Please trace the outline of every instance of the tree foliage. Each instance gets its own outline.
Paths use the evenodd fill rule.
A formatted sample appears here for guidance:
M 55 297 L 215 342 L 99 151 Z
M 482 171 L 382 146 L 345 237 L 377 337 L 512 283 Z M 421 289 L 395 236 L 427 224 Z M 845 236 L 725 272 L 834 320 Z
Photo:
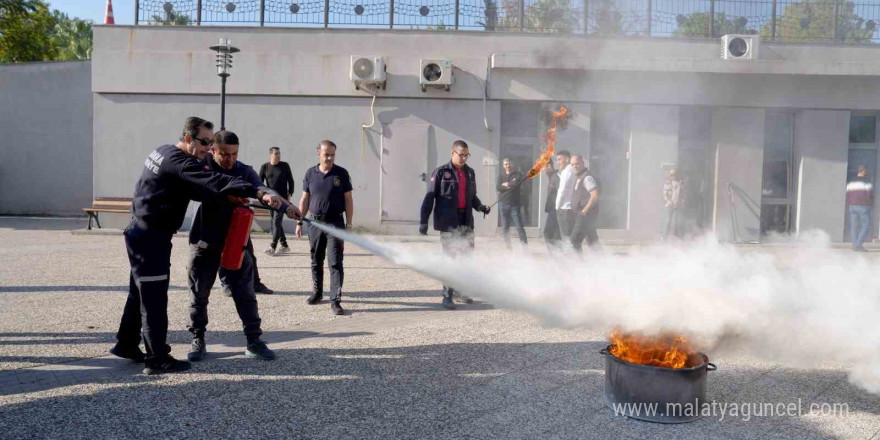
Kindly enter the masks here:
M 37 0 L 0 0 L 0 55 L 0 62 L 16 62 L 49 61 L 56 59 L 58 53 L 58 49 L 52 37 L 55 21 L 46 4 Z
M 48 4 L 41 0 L 0 0 L 0 62 L 26 62 L 88 59 L 91 55 L 92 43 L 92 26 L 91 22 L 69 17 L 56 10 L 50 13 Z
M 153 15 L 151 20 L 151 24 L 167 26 L 167 25 L 174 26 L 183 26 L 188 25 L 192 23 L 192 19 L 188 15 L 180 13 L 173 11 L 171 11 L 166 13 L 165 17 L 157 15 Z
M 867 21 L 855 14 L 855 7 L 853 2 L 845 1 L 838 2 L 837 13 L 837 36 L 834 32 L 835 11 L 835 0 L 809 0 L 786 5 L 781 14 L 777 18 L 775 41 L 825 41 L 868 42 L 872 39 L 876 23 L 870 20 Z M 770 22 L 761 27 L 760 33 L 763 38 L 770 39 L 772 31 Z
M 678 28 L 673 32 L 673 36 L 680 37 L 713 37 L 710 34 L 710 28 L 709 13 L 705 12 L 697 12 L 690 14 L 677 16 Z M 748 28 L 748 20 L 744 17 L 728 17 L 723 13 L 716 14 L 714 26 L 714 36 L 729 34 L 752 34 L 757 32 Z

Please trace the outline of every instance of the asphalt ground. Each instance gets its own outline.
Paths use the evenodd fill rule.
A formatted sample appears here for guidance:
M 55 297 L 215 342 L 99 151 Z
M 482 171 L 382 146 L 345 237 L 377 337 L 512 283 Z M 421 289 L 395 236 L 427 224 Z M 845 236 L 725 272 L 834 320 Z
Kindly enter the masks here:
M 260 253 L 269 244 L 267 235 L 254 236 L 262 279 L 277 293 L 258 297 L 265 339 L 279 356 L 272 363 L 244 358 L 245 340 L 232 302 L 215 287 L 209 308 L 208 359 L 182 374 L 144 377 L 140 366 L 109 355 L 127 292 L 128 264 L 121 234 L 71 234 L 85 225 L 84 220 L 0 218 L 0 387 L 0 439 L 107 438 L 384 438 L 663 439 L 667 438 L 792 439 L 817 438 L 880 439 L 880 398 L 848 383 L 845 364 L 798 370 L 754 359 L 746 353 L 728 353 L 710 360 L 720 368 L 708 374 L 708 397 L 717 403 L 741 404 L 740 414 L 714 414 L 692 423 L 673 425 L 642 422 L 617 415 L 603 403 L 605 335 L 585 330 L 549 328 L 525 313 L 500 309 L 479 299 L 452 312 L 441 309 L 439 283 L 351 246 L 346 248 L 345 316 L 332 316 L 327 302 L 311 307 L 304 302 L 310 290 L 308 246 L 306 240 L 291 240 L 292 254 L 270 257 Z M 175 357 L 185 358 L 191 336 L 187 332 L 186 239 L 175 237 L 169 298 L 169 338 Z M 838 408 L 835 414 L 756 415 L 758 405 L 799 404 L 806 413 L 812 403 Z M 409 239 L 407 245 L 428 252 L 440 247 L 434 240 Z M 486 252 L 502 252 L 499 240 L 479 239 L 476 246 Z M 756 252 L 784 252 L 784 247 L 769 246 Z M 539 251 L 540 241 L 529 250 Z

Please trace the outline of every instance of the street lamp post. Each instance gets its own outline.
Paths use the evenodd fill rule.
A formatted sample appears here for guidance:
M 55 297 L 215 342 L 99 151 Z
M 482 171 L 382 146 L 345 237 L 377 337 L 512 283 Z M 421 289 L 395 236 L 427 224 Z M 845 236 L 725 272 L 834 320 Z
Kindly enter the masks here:
M 230 76 L 230 72 L 232 67 L 232 54 L 241 51 L 237 48 L 231 46 L 228 39 L 220 38 L 218 45 L 209 47 L 217 53 L 216 58 L 216 65 L 218 70 L 218 74 L 221 78 L 221 113 L 220 130 L 225 130 L 225 106 L 226 84 L 226 79 Z

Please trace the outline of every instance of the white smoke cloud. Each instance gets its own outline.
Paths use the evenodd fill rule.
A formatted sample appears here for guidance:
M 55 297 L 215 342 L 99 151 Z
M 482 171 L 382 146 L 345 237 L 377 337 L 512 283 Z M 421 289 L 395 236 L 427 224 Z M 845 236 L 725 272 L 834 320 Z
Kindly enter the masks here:
M 380 243 L 334 229 L 330 231 L 380 256 L 434 278 L 469 295 L 479 297 L 499 307 L 522 310 L 543 318 L 547 325 L 610 331 L 614 328 L 649 333 L 672 331 L 685 334 L 698 348 L 711 354 L 731 349 L 747 349 L 751 355 L 796 368 L 806 368 L 828 362 L 849 365 L 851 382 L 880 395 L 880 283 L 876 262 L 864 255 L 832 249 L 828 235 L 820 231 L 803 234 L 799 243 L 751 248 L 721 244 L 712 235 L 686 244 L 629 248 L 625 253 L 585 251 L 583 259 L 570 255 L 552 257 L 508 252 L 492 255 L 479 252 L 465 262 L 444 256 L 434 243 L 429 251 L 398 243 Z
M 416 252 L 401 245 L 392 245 L 394 251 L 389 258 L 498 306 L 522 310 L 543 318 L 548 325 L 608 330 L 619 327 L 626 331 L 656 332 L 670 330 L 685 334 L 703 350 L 715 354 L 735 347 L 748 349 L 751 354 L 789 366 L 806 368 L 830 361 L 851 366 L 850 381 L 874 393 L 880 393 L 880 331 L 876 330 L 880 311 L 880 274 L 871 260 L 861 255 L 832 249 L 826 234 L 817 231 L 799 243 L 778 248 L 741 248 L 719 243 L 712 237 L 677 246 L 666 245 L 629 249 L 625 254 L 585 252 L 583 260 L 570 256 L 554 258 L 525 254 L 477 255 L 466 265 L 435 252 Z

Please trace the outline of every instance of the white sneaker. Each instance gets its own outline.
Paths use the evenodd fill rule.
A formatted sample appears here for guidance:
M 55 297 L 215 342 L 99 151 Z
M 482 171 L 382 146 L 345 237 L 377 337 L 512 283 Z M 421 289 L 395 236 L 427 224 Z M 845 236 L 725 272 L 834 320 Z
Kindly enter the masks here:
M 265 250 L 265 253 L 270 256 L 275 255 L 276 252 L 274 248 L 270 247 Z
M 291 252 L 290 248 L 288 246 L 284 245 L 276 252 L 280 254 L 287 254 Z

